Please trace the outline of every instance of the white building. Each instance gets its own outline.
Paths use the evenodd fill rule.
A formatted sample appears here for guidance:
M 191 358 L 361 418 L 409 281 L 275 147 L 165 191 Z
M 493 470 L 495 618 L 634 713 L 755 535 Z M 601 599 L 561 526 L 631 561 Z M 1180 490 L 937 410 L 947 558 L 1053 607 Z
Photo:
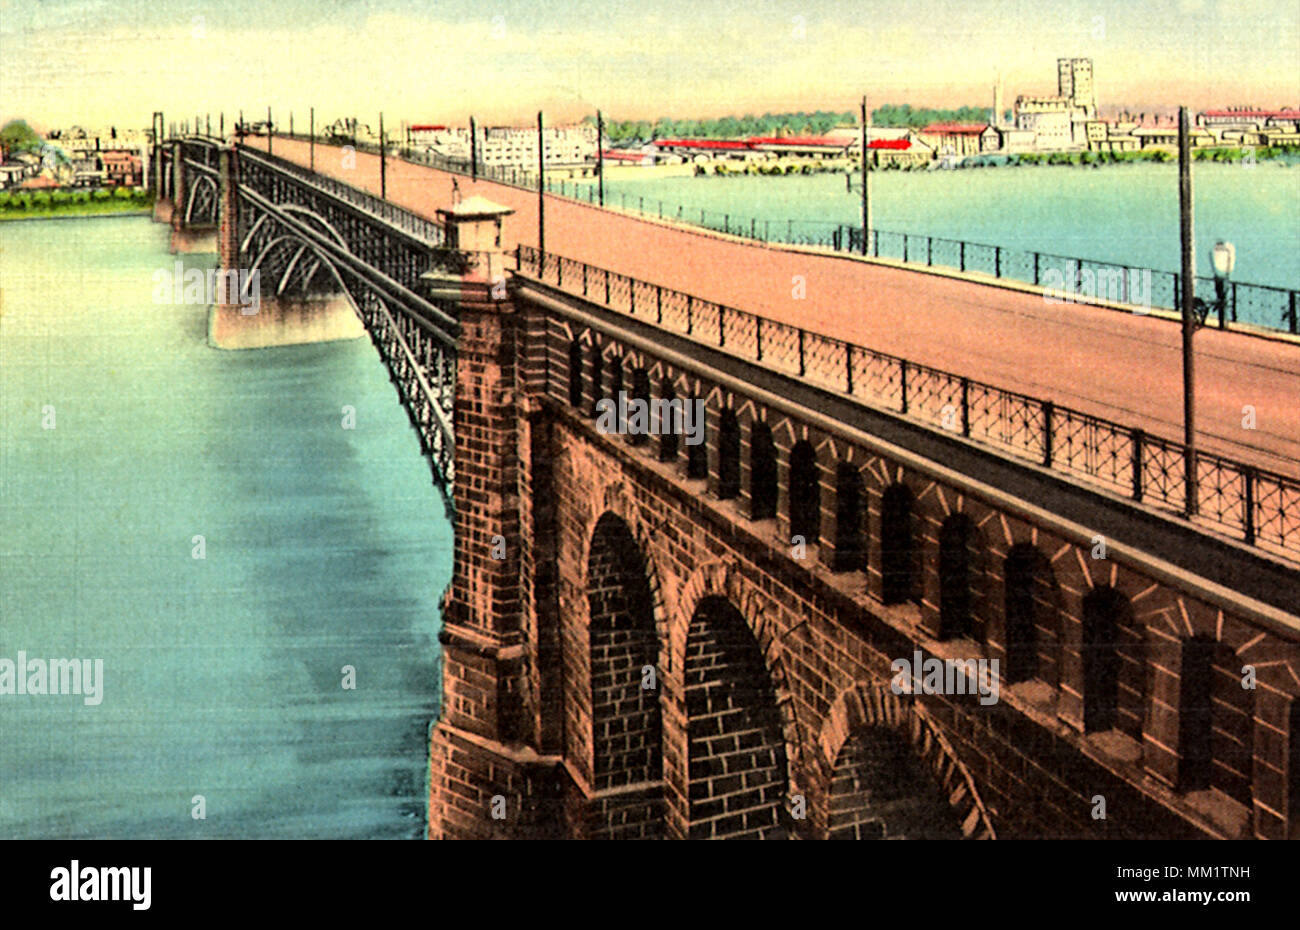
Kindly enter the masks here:
M 536 170 L 538 136 L 536 128 L 498 127 L 479 127 L 476 132 L 478 161 L 485 166 L 509 167 Z M 595 126 L 580 125 L 544 128 L 542 135 L 546 166 L 572 166 L 592 164 L 597 158 L 597 134 Z M 412 144 L 425 145 L 435 154 L 450 158 L 467 159 L 471 158 L 471 142 L 469 128 L 426 125 L 410 127 L 409 133 Z

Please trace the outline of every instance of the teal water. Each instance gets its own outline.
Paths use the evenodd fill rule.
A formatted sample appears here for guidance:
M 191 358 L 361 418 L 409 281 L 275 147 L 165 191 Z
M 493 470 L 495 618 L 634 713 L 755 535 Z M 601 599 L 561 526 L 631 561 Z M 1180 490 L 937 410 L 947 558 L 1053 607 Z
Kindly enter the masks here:
M 374 348 L 366 341 L 230 353 L 207 347 L 205 307 L 153 304 L 153 274 L 176 261 L 166 250 L 167 229 L 141 217 L 0 223 L 0 657 L 102 658 L 103 703 L 88 707 L 81 697 L 0 694 L 0 837 L 161 837 L 406 838 L 425 833 L 427 732 L 436 713 L 438 598 L 451 576 L 452 529 L 417 441 Z M 344 405 L 355 407 L 355 430 L 342 428 Z M 355 689 L 343 689 L 343 666 L 355 668 Z M 206 801 L 206 820 L 192 817 L 198 794 Z M 195 560 L 195 536 L 203 536 L 206 558 Z M 42 428 L 52 406 L 54 429 Z
M 1034 166 L 912 172 L 878 171 L 871 178 L 873 225 L 878 229 L 948 238 L 1167 271 L 1180 269 L 1177 165 L 1117 164 L 1095 168 Z M 1237 265 L 1233 277 L 1242 282 L 1300 289 L 1300 165 L 1262 160 L 1253 166 L 1196 162 L 1193 168 L 1198 274 L 1211 274 L 1207 253 L 1216 240 L 1225 239 L 1237 246 Z M 662 201 L 665 215 L 675 216 L 680 203 L 685 220 L 697 222 L 702 208 L 719 228 L 725 212 L 734 228 L 755 218 L 760 235 L 766 221 L 773 238 L 783 238 L 791 219 L 796 232 L 832 224 L 860 224 L 861 188 L 846 193 L 844 174 L 804 176 L 753 177 L 616 178 L 607 184 L 607 202 L 656 214 Z

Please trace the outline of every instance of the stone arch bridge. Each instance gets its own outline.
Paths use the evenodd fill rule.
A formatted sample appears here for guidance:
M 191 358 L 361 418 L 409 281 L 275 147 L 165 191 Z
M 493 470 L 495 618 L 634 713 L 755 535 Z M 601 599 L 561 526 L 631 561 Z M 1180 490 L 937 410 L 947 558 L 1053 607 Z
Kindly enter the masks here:
M 213 223 L 224 269 L 257 262 L 279 298 L 345 294 L 387 363 L 457 516 L 454 579 L 444 598 L 442 710 L 431 738 L 431 838 L 697 838 L 1300 837 L 1300 485 L 1288 478 L 1204 461 L 1197 519 L 1185 517 L 1179 450 L 1168 441 L 527 247 L 502 251 L 499 212 L 486 203 L 443 212 L 440 224 L 261 153 L 186 140 L 154 163 L 215 180 L 214 204 L 183 179 L 161 184 L 181 222 Z M 602 432 L 597 402 L 618 399 L 702 403 L 702 442 L 681 429 Z M 936 688 L 898 668 L 945 666 Z

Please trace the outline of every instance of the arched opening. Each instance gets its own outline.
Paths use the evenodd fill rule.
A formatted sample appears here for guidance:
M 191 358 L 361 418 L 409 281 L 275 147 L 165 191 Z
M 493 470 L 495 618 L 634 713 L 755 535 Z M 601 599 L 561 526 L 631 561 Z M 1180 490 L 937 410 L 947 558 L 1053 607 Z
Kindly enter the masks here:
M 1140 742 L 1145 708 L 1146 674 L 1141 639 L 1135 628 L 1132 609 L 1128 599 L 1109 585 L 1092 588 L 1083 600 L 1082 651 L 1084 686 L 1084 732 L 1098 732 L 1116 728 Z
M 649 443 L 650 427 L 650 380 L 646 369 L 637 367 L 633 370 L 631 395 L 628 407 L 633 410 L 631 417 L 636 421 L 628 426 L 631 444 L 639 446 Z
M 808 546 L 818 545 L 820 536 L 820 488 L 816 453 L 810 441 L 800 440 L 791 448 L 789 464 L 789 486 L 787 494 L 789 510 L 790 532 L 792 537 L 801 537 Z
M 1055 578 L 1049 563 L 1036 547 L 1023 543 L 1012 546 L 1004 561 L 1004 602 L 1006 666 L 1005 679 L 1009 684 L 1035 678 L 1054 687 L 1059 683 L 1059 609 Z
M 1179 728 L 1182 763 L 1180 785 L 1185 790 L 1217 789 L 1248 807 L 1252 804 L 1252 764 L 1254 733 L 1254 691 L 1242 688 L 1241 662 L 1231 647 L 1202 634 L 1184 641 L 1180 686 Z
M 970 518 L 960 513 L 953 513 L 942 523 L 939 538 L 939 594 L 940 620 L 939 639 L 944 640 L 959 637 L 975 637 L 974 616 L 978 558 L 976 530 Z
M 680 437 L 683 428 L 682 415 L 670 377 L 665 376 L 661 382 L 662 411 L 665 411 L 657 424 L 660 432 L 659 445 L 659 460 L 665 462 L 675 460 L 678 454 Z
M 883 492 L 881 507 L 881 553 L 882 599 L 885 604 L 898 604 L 917 597 L 917 570 L 913 515 L 914 498 L 909 488 L 902 484 L 893 484 Z
M 698 432 L 698 442 L 687 442 L 687 477 L 691 479 L 707 479 L 708 475 L 707 434 L 707 422 L 703 413 L 704 407 L 695 399 L 691 399 L 693 415 L 697 419 L 691 424 Z
M 718 452 L 717 494 L 720 499 L 729 499 L 739 495 L 741 479 L 740 475 L 741 433 L 738 418 L 732 409 L 722 409 L 718 437 Z
M 601 799 L 602 823 L 596 835 L 607 838 L 659 838 L 662 834 L 662 730 L 659 700 L 658 645 L 646 562 L 624 520 L 608 512 L 601 517 L 593 533 L 588 560 L 588 587 L 592 738 L 592 787 L 598 792 L 611 792 Z
M 568 393 L 570 406 L 577 408 L 581 406 L 584 387 L 583 380 L 583 366 L 582 349 L 580 341 L 575 338 L 571 343 L 569 349 L 568 380 Z
M 701 599 L 692 616 L 687 639 L 685 668 L 688 753 L 689 838 L 783 838 L 788 834 L 784 806 L 787 776 L 787 763 L 776 696 L 761 650 L 739 611 L 724 597 L 712 596 Z
M 620 435 L 626 434 L 625 403 L 621 397 L 625 390 L 623 365 L 621 357 L 615 356 L 610 359 L 610 398 L 614 404 L 614 432 Z
M 604 392 L 604 356 L 601 347 L 593 336 L 590 353 L 592 390 L 591 416 L 597 416 L 600 412 L 598 405 L 601 399 L 605 397 Z
M 777 454 L 770 427 L 764 422 L 754 421 L 750 427 L 751 519 L 756 520 L 770 519 L 776 517 L 778 504 L 778 481 Z
M 958 839 L 962 837 L 961 827 L 940 786 L 915 756 L 909 744 L 898 732 L 877 726 L 856 730 L 839 751 L 833 769 L 829 803 L 829 839 Z
M 1212 724 L 1211 693 L 1214 640 L 1199 636 L 1183 642 L 1179 686 L 1180 788 L 1185 791 L 1204 790 L 1210 786 L 1212 762 Z
M 865 565 L 862 523 L 863 482 L 858 468 L 850 463 L 839 462 L 836 471 L 836 522 L 834 558 L 832 567 L 834 571 L 850 571 L 863 569 Z

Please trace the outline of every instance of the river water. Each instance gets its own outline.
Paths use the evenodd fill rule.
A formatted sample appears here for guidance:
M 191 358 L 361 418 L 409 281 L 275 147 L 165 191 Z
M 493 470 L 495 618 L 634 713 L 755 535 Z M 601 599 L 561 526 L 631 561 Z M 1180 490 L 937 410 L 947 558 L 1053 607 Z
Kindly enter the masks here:
M 74 695 L 0 694 L 0 838 L 137 837 L 415 838 L 425 834 L 428 731 L 437 711 L 438 598 L 451 577 L 452 529 L 417 440 L 376 352 L 366 340 L 245 352 L 218 351 L 206 345 L 206 307 L 154 303 L 155 272 L 174 269 L 165 228 L 141 217 L 0 222 L 0 657 L 102 659 L 102 703 Z M 355 688 L 344 688 L 345 665 L 355 669 Z M 355 428 L 344 429 L 345 406 L 355 410 Z M 191 256 L 185 264 L 204 266 L 215 258 Z

